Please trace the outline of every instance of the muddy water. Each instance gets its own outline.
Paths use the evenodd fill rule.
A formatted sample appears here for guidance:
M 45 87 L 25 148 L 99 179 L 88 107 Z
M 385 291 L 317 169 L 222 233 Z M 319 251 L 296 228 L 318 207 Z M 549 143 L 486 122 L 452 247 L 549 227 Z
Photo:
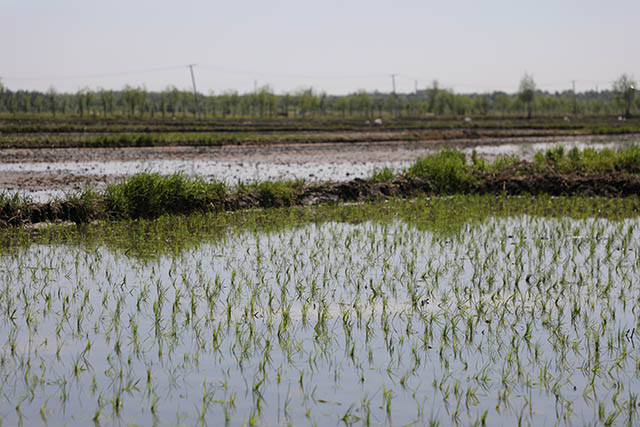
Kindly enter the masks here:
M 430 154 L 444 147 L 452 147 L 461 150 L 470 156 L 473 150 L 479 155 L 491 160 L 503 155 L 516 155 L 527 160 L 532 159 L 535 152 L 560 145 L 570 148 L 618 148 L 640 142 L 640 135 L 609 137 L 582 136 L 578 137 L 522 138 L 494 140 L 469 140 L 333 144 L 296 144 L 250 147 L 173 147 L 94 149 L 10 149 L 0 151 L 0 189 L 11 194 L 18 193 L 30 196 L 33 200 L 43 201 L 58 197 L 67 192 L 90 186 L 100 189 L 108 184 L 140 172 L 154 172 L 169 174 L 178 172 L 211 180 L 223 181 L 231 185 L 241 182 L 287 179 L 301 179 L 308 182 L 341 181 L 368 177 L 377 169 L 387 167 L 400 172 L 419 157 Z

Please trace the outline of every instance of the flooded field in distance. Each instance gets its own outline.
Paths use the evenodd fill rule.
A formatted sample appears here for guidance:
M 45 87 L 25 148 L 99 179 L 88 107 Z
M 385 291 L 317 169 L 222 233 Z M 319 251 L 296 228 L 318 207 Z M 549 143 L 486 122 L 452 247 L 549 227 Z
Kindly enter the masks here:
M 633 136 L 528 138 L 497 140 L 434 141 L 414 142 L 319 144 L 295 144 L 275 146 L 210 148 L 202 147 L 171 147 L 103 149 L 92 148 L 20 150 L 4 150 L 0 159 L 0 189 L 11 194 L 18 192 L 29 196 L 36 201 L 46 201 L 73 190 L 78 190 L 90 186 L 101 189 L 108 184 L 142 172 L 157 172 L 163 174 L 181 173 L 206 179 L 225 182 L 231 185 L 243 182 L 274 180 L 304 180 L 308 182 L 343 181 L 369 177 L 376 170 L 384 168 L 402 171 L 419 157 L 429 155 L 444 147 L 459 148 L 469 157 L 474 149 L 477 154 L 491 160 L 501 156 L 517 156 L 525 160 L 531 160 L 536 152 L 560 145 L 579 148 L 614 149 L 640 143 L 640 137 Z

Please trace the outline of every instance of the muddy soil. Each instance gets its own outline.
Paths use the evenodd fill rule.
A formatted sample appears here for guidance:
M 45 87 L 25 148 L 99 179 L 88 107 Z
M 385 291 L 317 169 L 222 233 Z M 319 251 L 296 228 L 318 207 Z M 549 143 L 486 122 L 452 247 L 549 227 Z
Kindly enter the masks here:
M 638 135 L 618 136 L 573 136 L 500 138 L 466 138 L 446 140 L 334 143 L 275 144 L 256 146 L 187 147 L 99 148 L 19 149 L 0 149 L 0 189 L 26 191 L 67 190 L 95 186 L 99 187 L 122 179 L 124 175 L 115 170 L 111 173 L 96 173 L 83 164 L 89 162 L 144 162 L 170 160 L 221 162 L 234 162 L 240 166 L 244 164 L 285 165 L 297 166 L 320 163 L 344 164 L 346 168 L 351 164 L 376 163 L 393 163 L 410 162 L 435 150 L 447 147 L 469 151 L 476 147 L 497 147 L 511 145 L 524 147 L 542 143 L 570 143 L 578 141 L 585 144 L 614 142 L 621 143 L 638 141 Z M 35 163 L 56 165 L 67 164 L 64 168 L 43 166 L 38 170 L 20 170 L 20 166 Z

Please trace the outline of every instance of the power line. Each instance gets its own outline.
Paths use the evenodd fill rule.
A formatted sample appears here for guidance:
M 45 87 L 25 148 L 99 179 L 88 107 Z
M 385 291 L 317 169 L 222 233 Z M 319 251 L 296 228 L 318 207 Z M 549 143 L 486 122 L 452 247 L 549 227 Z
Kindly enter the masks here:
M 337 80 L 360 79 L 384 78 L 387 74 L 380 73 L 356 75 L 333 73 L 291 73 L 258 71 L 254 70 L 230 68 L 222 66 L 210 64 L 200 64 L 200 67 L 207 69 L 214 70 L 221 73 L 232 74 L 240 74 L 252 76 L 271 77 L 296 78 L 313 79 L 333 79 Z
M 142 74 L 166 71 L 172 70 L 183 69 L 184 65 L 176 66 L 146 69 L 140 70 L 93 74 L 60 76 L 49 76 L 27 77 L 3 77 L 4 80 L 19 81 L 31 81 L 54 80 L 92 79 L 108 77 Z
M 300 73 L 270 72 L 242 69 L 238 69 L 212 64 L 198 64 L 199 67 L 210 70 L 214 70 L 218 73 L 222 73 L 235 75 L 242 74 L 254 77 L 273 78 L 290 78 L 321 80 L 366 80 L 375 79 L 381 82 L 384 77 L 388 78 L 390 74 L 378 73 L 363 74 L 357 75 L 336 73 Z M 175 65 L 171 66 L 114 72 L 67 75 L 32 76 L 25 77 L 3 76 L 3 81 L 27 82 L 98 79 L 103 78 L 162 72 L 183 69 L 184 65 Z M 614 83 L 615 79 L 602 79 L 598 80 L 580 79 L 537 83 L 537 87 L 545 89 L 566 87 L 571 82 L 574 93 L 576 84 L 587 85 L 592 85 L 599 87 Z M 508 91 L 517 91 L 517 85 L 498 85 L 480 84 L 465 82 L 442 82 L 444 87 L 457 88 L 467 88 L 479 90 Z M 402 76 L 415 81 L 425 81 L 424 76 L 411 76 L 404 74 L 395 73 L 391 75 L 393 88 L 391 92 L 396 93 L 396 77 Z M 192 83 L 195 83 L 195 79 L 192 75 Z

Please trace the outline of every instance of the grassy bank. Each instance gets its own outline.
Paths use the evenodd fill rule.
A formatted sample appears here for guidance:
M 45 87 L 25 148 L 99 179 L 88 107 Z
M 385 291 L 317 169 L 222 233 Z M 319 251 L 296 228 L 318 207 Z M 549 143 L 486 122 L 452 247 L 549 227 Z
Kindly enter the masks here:
M 640 195 L 640 147 L 631 146 L 620 150 L 566 149 L 559 147 L 537 153 L 533 162 L 526 162 L 514 157 L 502 157 L 490 163 L 473 154 L 469 161 L 462 152 L 448 149 L 419 159 L 405 171 L 396 173 L 389 169 L 377 171 L 370 179 L 338 183 L 306 184 L 300 181 L 283 181 L 246 184 L 230 187 L 220 182 L 210 182 L 177 174 L 167 176 L 147 173 L 136 175 L 101 192 L 90 189 L 50 203 L 31 203 L 18 197 L 0 196 L 0 223 L 6 226 L 60 220 L 81 223 L 101 219 L 125 219 L 156 218 L 163 215 L 188 214 L 194 212 L 215 212 L 259 208 L 272 208 L 329 203 L 356 202 L 425 195 L 478 194 L 515 194 L 575 195 L 621 197 Z

